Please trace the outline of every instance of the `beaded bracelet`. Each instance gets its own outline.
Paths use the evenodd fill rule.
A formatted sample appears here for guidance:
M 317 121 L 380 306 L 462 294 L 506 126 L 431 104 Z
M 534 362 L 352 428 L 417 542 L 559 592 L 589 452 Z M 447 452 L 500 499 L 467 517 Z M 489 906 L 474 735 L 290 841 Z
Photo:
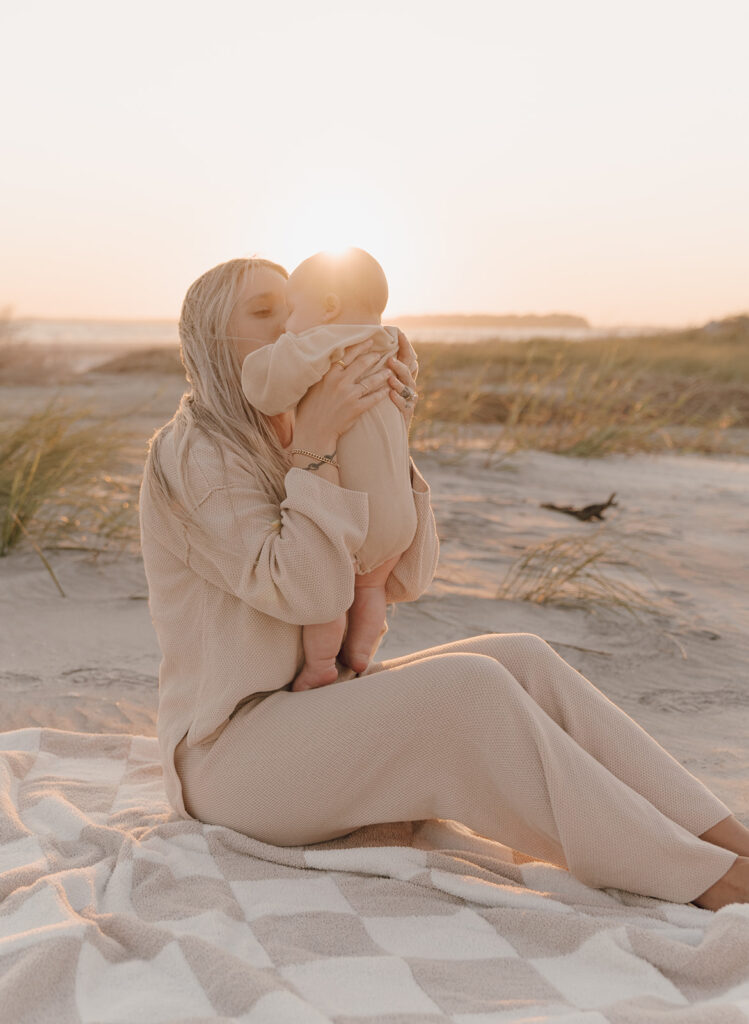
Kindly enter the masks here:
M 305 455 L 320 461 L 326 462 L 336 468 L 338 468 L 338 464 L 334 459 L 324 455 L 320 455 L 306 450 L 296 449 L 292 449 L 290 453 L 291 455 L 298 454 Z

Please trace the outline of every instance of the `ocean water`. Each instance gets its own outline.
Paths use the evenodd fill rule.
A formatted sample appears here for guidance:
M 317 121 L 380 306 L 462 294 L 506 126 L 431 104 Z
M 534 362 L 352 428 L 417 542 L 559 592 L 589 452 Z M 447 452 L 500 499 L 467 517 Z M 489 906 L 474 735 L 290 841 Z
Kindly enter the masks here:
M 66 345 L 85 348 L 105 345 L 119 350 L 132 347 L 152 347 L 178 344 L 177 322 L 162 320 L 89 320 L 19 319 L 13 321 L 17 338 L 33 343 L 49 345 Z M 509 341 L 520 341 L 532 338 L 561 338 L 571 341 L 587 340 L 606 336 L 626 337 L 665 332 L 670 328 L 641 326 L 603 327 L 452 327 L 410 328 L 407 333 L 412 342 L 464 343 L 494 339 Z
M 12 321 L 17 338 L 36 344 L 55 345 L 66 345 L 85 348 L 104 345 L 119 349 L 130 347 L 153 347 L 167 345 L 177 345 L 179 341 L 176 321 L 153 321 L 123 320 L 19 319 Z

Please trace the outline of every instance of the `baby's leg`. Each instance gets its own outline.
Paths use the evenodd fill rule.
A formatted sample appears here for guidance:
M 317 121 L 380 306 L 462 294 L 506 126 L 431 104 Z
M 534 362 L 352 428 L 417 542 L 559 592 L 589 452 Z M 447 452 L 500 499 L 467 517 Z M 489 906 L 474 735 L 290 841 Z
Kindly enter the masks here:
M 298 691 L 335 682 L 338 676 L 338 670 L 334 662 L 339 651 L 346 626 L 346 614 L 330 622 L 304 625 L 302 629 L 302 640 L 305 657 L 305 664 L 293 683 L 291 690 Z
M 385 582 L 400 558 L 400 554 L 390 559 L 369 573 L 356 575 L 354 599 L 348 614 L 348 627 L 340 659 L 357 673 L 364 671 L 369 664 L 378 639 L 381 633 L 386 613 Z

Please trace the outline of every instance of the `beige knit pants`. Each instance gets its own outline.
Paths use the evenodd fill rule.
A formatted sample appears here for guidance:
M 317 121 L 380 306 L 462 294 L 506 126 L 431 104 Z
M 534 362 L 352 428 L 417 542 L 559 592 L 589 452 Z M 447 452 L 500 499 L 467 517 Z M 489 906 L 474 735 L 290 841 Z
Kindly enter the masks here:
M 224 825 L 267 843 L 284 846 L 309 844 L 344 835 L 365 824 L 438 818 L 460 821 L 477 833 L 564 868 L 591 887 L 612 887 L 683 904 L 702 894 L 730 868 L 738 855 L 696 837 L 732 812 L 617 705 L 533 634 L 485 634 L 374 664 L 358 677 L 301 693 L 284 688 L 242 707 L 214 740 L 191 749 L 179 744 L 175 758 L 188 813 L 205 822 Z

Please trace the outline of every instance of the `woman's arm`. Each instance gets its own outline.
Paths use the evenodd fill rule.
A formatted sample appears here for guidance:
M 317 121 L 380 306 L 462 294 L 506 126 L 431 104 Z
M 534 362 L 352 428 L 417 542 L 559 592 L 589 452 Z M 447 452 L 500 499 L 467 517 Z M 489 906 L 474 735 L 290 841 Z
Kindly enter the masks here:
M 368 525 L 368 494 L 345 489 L 304 468 L 292 467 L 285 476 L 286 496 L 278 505 L 248 473 L 235 473 L 232 483 L 209 490 L 190 512 L 190 520 L 184 534 L 184 564 L 208 582 L 269 616 L 300 625 L 331 620 L 342 614 L 354 599 L 354 553 L 363 545 Z
M 182 498 L 189 515 L 184 525 L 174 519 L 156 524 L 160 538 L 185 564 L 204 579 L 270 616 L 300 625 L 329 621 L 341 615 L 354 600 L 354 553 L 363 545 L 368 525 L 368 494 L 339 487 L 337 467 L 315 457 L 333 452 L 338 439 L 365 410 L 388 397 L 387 370 L 371 376 L 371 391 L 365 395 L 355 382 L 379 357 L 370 353 L 371 341 L 346 349 L 346 369 L 334 366 L 308 391 L 296 410 L 292 447 L 311 451 L 314 455 L 296 455 L 284 479 L 286 497 L 279 503 L 254 475 L 250 456 L 226 450 L 223 468 L 212 443 L 195 444 L 188 454 Z M 187 502 L 186 494 L 198 495 L 197 501 Z

